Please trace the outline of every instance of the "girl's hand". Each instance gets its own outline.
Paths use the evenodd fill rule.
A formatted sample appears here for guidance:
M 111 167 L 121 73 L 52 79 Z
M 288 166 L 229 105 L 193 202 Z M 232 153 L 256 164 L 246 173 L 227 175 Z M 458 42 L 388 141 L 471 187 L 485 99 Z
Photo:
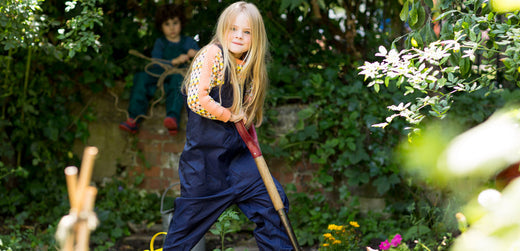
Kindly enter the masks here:
M 242 110 L 238 113 L 240 114 L 233 114 L 232 112 L 229 120 L 231 122 L 238 122 L 242 120 L 246 120 L 245 114 Z

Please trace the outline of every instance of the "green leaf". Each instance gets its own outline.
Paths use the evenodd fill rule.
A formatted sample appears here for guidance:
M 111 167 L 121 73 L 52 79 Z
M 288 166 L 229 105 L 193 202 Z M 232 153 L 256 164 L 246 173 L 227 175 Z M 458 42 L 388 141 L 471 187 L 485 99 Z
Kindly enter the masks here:
M 388 179 L 386 176 L 382 176 L 373 181 L 373 185 L 377 187 L 376 188 L 379 194 L 383 194 L 387 192 L 390 188 L 390 183 L 389 185 Z
M 287 9 L 289 9 L 289 11 L 291 11 L 295 8 L 299 6 L 305 0 L 282 0 L 282 3 L 281 1 L 279 12 L 282 13 Z
M 418 19 L 418 12 L 416 8 L 415 7 L 415 3 L 412 7 L 412 8 L 409 13 L 410 19 L 409 18 L 409 23 L 410 27 L 412 27 L 417 23 Z
M 397 87 L 400 87 L 401 84 L 404 83 L 405 77 L 404 76 L 400 76 L 399 79 L 396 84 Z
M 476 41 L 476 35 L 474 29 L 469 29 L 469 37 L 471 41 Z
M 404 239 L 418 239 L 418 238 L 431 232 L 430 228 L 426 227 L 428 226 L 420 225 L 415 225 L 417 226 L 413 226 L 408 229 L 403 236 Z
M 442 88 L 446 83 L 447 82 L 446 78 L 442 78 L 437 81 L 439 89 L 440 88 Z
M 494 21 L 495 15 L 493 12 L 489 13 L 487 16 L 487 20 L 491 22 L 492 21 Z
M 417 20 L 415 24 L 410 26 L 413 28 L 411 29 L 418 29 L 423 26 L 424 23 L 426 18 L 426 13 L 424 7 L 418 1 L 417 6 Z
M 401 21 L 406 22 L 406 21 L 408 17 L 409 11 L 409 4 L 408 0 L 405 0 L 404 5 L 403 3 L 403 7 L 400 13 L 400 17 Z
M 298 118 L 300 118 L 302 120 L 308 119 L 310 117 L 314 114 L 315 114 L 315 110 L 312 105 L 298 112 Z
M 468 58 L 462 58 L 459 62 L 459 68 L 462 76 L 466 75 L 469 72 L 470 68 L 470 63 Z

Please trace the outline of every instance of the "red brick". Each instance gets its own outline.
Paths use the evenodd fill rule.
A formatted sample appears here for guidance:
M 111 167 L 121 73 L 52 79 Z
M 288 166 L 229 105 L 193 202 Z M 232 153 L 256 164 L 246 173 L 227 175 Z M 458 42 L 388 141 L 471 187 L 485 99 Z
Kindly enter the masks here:
M 131 178 L 136 176 L 142 173 L 143 170 L 142 169 L 140 166 L 133 166 L 135 167 L 130 167 L 128 171 L 128 176 Z
M 145 153 L 148 152 L 156 152 L 154 153 L 162 152 L 162 143 L 147 143 L 149 144 L 145 144 L 143 150 Z
M 142 156 L 138 156 L 137 159 L 137 161 L 138 165 L 143 166 L 156 166 L 161 165 L 161 160 L 160 155 L 161 157 L 161 153 L 157 152 L 144 152 L 144 160 Z
M 161 176 L 161 168 L 158 166 L 152 166 L 152 167 L 144 169 L 144 173 L 146 177 L 160 178 Z
M 182 152 L 184 147 L 184 143 L 182 142 L 176 142 L 170 143 L 172 142 L 165 142 L 163 146 L 163 151 L 169 153 L 178 153 Z
M 142 141 L 139 141 L 136 145 L 137 149 L 141 151 L 144 151 L 145 148 L 147 143 Z
M 174 168 L 162 168 L 162 177 L 163 177 L 167 179 L 176 178 L 178 179 L 178 171 L 173 169 Z
M 179 182 L 179 179 L 177 178 L 172 179 L 170 178 L 163 178 L 165 177 L 161 178 L 161 193 L 163 192 L 172 184 Z M 172 187 L 169 192 L 171 194 L 175 193 L 173 194 L 179 195 L 180 193 L 180 187 L 181 186 L 177 185 L 173 187 Z
M 161 188 L 161 179 L 159 178 L 151 178 L 147 177 L 146 179 L 145 177 L 145 189 L 152 190 L 160 190 Z
M 277 173 L 273 173 L 273 177 L 275 177 L 281 184 L 292 183 L 293 181 L 293 173 L 291 172 L 275 172 Z
M 142 129 L 141 131 L 140 129 L 138 136 L 139 140 L 145 140 L 143 141 L 152 140 L 169 140 L 171 136 L 170 136 L 167 134 L 158 134 L 148 130 L 144 129 Z
M 303 174 L 301 173 L 295 177 L 296 179 L 294 183 L 296 186 L 297 192 L 304 192 L 308 190 L 309 186 L 312 182 L 311 182 L 313 178 L 312 174 Z
M 180 196 L 180 185 L 176 185 L 171 188 L 168 191 L 166 196 L 173 196 L 177 197 Z M 163 183 L 164 185 L 162 191 L 163 192 L 171 185 L 176 183 L 180 181 L 177 179 L 175 180 L 163 179 Z

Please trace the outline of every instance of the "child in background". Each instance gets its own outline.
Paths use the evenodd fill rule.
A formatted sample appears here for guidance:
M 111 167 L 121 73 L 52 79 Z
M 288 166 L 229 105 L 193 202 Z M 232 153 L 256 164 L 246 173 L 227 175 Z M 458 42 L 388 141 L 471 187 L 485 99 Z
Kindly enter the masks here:
M 261 124 L 263 115 L 263 106 L 267 89 L 266 57 L 268 42 L 262 16 L 255 5 L 244 2 L 236 2 L 225 9 L 219 18 L 215 34 L 211 42 L 199 51 L 186 75 L 182 91 L 187 95 L 188 115 L 185 146 L 179 162 L 179 175 L 181 183 L 181 196 L 175 200 L 175 209 L 163 247 L 163 251 L 176 250 L 189 250 L 195 246 L 221 214 L 232 204 L 236 204 L 245 215 L 256 224 L 254 235 L 260 250 L 292 250 L 291 242 L 273 205 L 251 154 L 237 131 L 234 123 L 243 120 L 248 127 Z M 288 200 L 279 182 L 275 180 L 276 187 L 281 196 L 286 209 L 288 209 Z
M 182 28 L 185 22 L 185 17 L 182 9 L 172 4 L 169 4 L 158 7 L 154 21 L 157 29 L 161 30 L 164 35 L 156 40 L 151 54 L 152 58 L 163 59 L 169 60 L 173 66 L 182 67 L 192 58 L 195 56 L 199 48 L 194 39 L 181 34 Z M 157 89 L 157 84 L 158 78 L 150 75 L 145 72 L 138 72 L 134 77 L 133 85 L 128 109 L 129 117 L 126 121 L 120 124 L 118 128 L 132 133 L 136 133 L 138 129 L 138 121 L 136 121 L 137 116 L 145 114 L 148 110 L 149 101 L 153 96 Z M 171 74 L 165 79 L 163 83 L 166 99 L 166 117 L 163 124 L 167 128 L 170 135 L 176 135 L 181 112 L 184 103 L 184 99 L 180 93 L 180 87 L 183 80 L 183 76 L 179 74 Z M 156 65 L 151 71 L 156 74 L 160 75 L 164 70 Z

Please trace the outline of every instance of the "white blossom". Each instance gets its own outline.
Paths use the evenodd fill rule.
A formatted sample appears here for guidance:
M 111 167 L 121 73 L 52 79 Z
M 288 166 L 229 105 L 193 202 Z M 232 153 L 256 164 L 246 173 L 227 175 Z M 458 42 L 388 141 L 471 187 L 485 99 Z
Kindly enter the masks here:
M 359 74 L 365 75 L 365 79 L 371 78 L 375 79 L 381 69 L 381 64 L 378 62 L 371 63 L 366 61 L 363 66 L 359 67 L 362 70 Z
M 469 57 L 471 61 L 475 61 L 475 59 L 474 50 L 464 50 L 463 53 L 464 55 L 461 57 L 464 58 Z
M 383 46 L 379 46 L 379 52 L 375 54 L 375 56 L 386 57 L 387 53 L 387 51 L 385 47 Z
M 388 54 L 386 57 L 385 62 L 393 66 L 400 64 L 403 61 L 400 61 L 400 54 L 394 49 L 392 49 Z

